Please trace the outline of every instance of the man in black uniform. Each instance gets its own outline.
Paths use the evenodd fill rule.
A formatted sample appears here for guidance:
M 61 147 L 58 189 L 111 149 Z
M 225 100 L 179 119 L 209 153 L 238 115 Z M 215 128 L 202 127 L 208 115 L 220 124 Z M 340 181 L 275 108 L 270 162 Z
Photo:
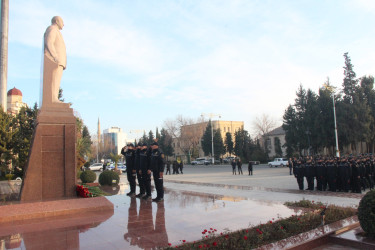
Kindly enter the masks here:
M 159 146 L 157 142 L 153 142 L 151 145 L 152 150 L 151 154 L 150 159 L 151 168 L 153 172 L 153 176 L 155 185 L 155 188 L 157 192 L 157 197 L 153 199 L 153 201 L 158 202 L 163 201 L 164 199 L 163 179 L 164 169 L 164 154 L 159 150 Z
M 308 186 L 307 190 L 314 190 L 314 178 L 316 174 L 315 173 L 315 165 L 312 159 L 310 158 L 308 158 L 305 165 L 305 174 Z
M 133 196 L 135 195 L 136 187 L 136 178 L 135 159 L 135 155 L 134 144 L 130 143 L 127 147 L 123 147 L 121 151 L 121 154 L 125 156 L 127 169 L 127 178 L 129 182 L 130 188 L 130 192 L 126 194 L 129 196 Z
M 337 186 L 337 173 L 338 171 L 336 163 L 334 159 L 330 159 L 326 161 L 327 173 L 327 179 L 328 183 L 329 191 L 336 192 Z
M 144 183 L 142 179 L 142 172 L 140 168 L 140 153 L 142 145 L 142 144 L 143 143 L 139 142 L 135 151 L 135 164 L 136 174 L 140 191 L 138 195 L 135 196 L 138 198 L 140 198 L 144 196 L 145 194 L 145 190 Z
M 251 161 L 249 161 L 248 165 L 248 169 L 249 175 L 253 175 L 253 165 Z
M 296 161 L 298 162 L 294 165 L 294 170 L 293 172 L 297 180 L 298 186 L 299 186 L 299 190 L 304 190 L 304 184 L 305 166 L 303 160 L 299 159 L 301 160 Z
M 140 166 L 140 170 L 142 177 L 143 184 L 146 192 L 146 195 L 142 197 L 143 199 L 147 200 L 151 198 L 151 176 L 150 157 L 150 150 L 149 152 L 147 143 L 143 143 L 139 154 Z

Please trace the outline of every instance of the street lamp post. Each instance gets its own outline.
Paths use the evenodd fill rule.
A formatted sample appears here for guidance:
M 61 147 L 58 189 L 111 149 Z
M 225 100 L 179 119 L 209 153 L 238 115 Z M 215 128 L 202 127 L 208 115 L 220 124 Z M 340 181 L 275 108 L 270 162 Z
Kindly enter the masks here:
M 334 120 L 334 128 L 335 134 L 336 152 L 336 157 L 340 157 L 340 153 L 339 149 L 338 140 L 337 125 L 336 118 L 335 101 L 335 88 L 332 86 L 330 86 L 327 84 L 322 85 L 328 90 L 331 91 L 332 97 L 333 106 Z
M 333 92 L 332 97 L 333 104 L 334 120 L 335 133 L 336 149 L 336 157 L 340 157 L 340 154 L 338 145 L 338 141 L 337 124 L 336 119 L 335 102 L 335 95 Z
M 202 117 L 206 116 L 210 118 L 211 130 L 212 147 L 212 164 L 214 164 L 214 149 L 213 136 L 213 132 L 212 119 L 213 117 L 217 117 L 221 118 L 221 115 L 219 114 L 207 113 L 209 114 L 202 113 L 201 115 Z

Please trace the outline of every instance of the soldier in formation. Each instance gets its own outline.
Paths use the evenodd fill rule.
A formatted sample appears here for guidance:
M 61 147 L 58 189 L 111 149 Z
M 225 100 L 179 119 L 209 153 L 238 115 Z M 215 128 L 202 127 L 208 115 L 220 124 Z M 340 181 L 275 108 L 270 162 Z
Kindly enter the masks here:
M 130 192 L 126 195 L 133 197 L 141 198 L 146 200 L 151 199 L 151 173 L 153 173 L 154 182 L 157 193 L 157 197 L 151 200 L 158 202 L 163 201 L 164 197 L 163 177 L 164 169 L 164 155 L 159 148 L 157 142 L 153 142 L 149 148 L 147 143 L 139 143 L 135 149 L 134 144 L 130 143 L 125 147 L 122 148 L 121 152 L 124 156 L 126 160 L 127 170 L 127 177 L 130 188 Z M 139 192 L 136 196 L 136 178 L 138 181 L 139 188 Z
M 293 167 L 293 173 L 296 178 L 300 190 L 304 190 L 304 178 L 306 178 L 307 184 L 307 190 L 312 190 L 338 192 L 347 192 L 360 193 L 368 189 L 372 190 L 374 188 L 375 176 L 375 157 L 371 155 L 365 155 L 363 154 L 358 156 L 334 157 L 314 157 L 309 156 L 298 159 L 294 158 L 290 161 Z

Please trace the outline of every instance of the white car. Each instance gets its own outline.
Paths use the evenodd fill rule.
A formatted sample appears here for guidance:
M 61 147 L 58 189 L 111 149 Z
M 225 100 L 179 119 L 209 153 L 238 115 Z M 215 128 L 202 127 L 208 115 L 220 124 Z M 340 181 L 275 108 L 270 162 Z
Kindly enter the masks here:
M 123 163 L 118 163 L 117 168 L 117 169 L 123 171 L 121 172 L 126 172 L 126 165 Z M 110 170 L 114 170 L 115 168 L 115 164 L 113 163 L 105 169 Z
M 270 162 L 268 162 L 268 164 L 270 168 L 272 167 L 276 167 L 280 166 L 281 167 L 288 166 L 288 160 L 284 158 L 275 158 L 274 161 Z
M 87 168 L 90 170 L 95 171 L 102 171 L 103 169 L 103 164 L 101 163 L 95 163 L 91 165 Z

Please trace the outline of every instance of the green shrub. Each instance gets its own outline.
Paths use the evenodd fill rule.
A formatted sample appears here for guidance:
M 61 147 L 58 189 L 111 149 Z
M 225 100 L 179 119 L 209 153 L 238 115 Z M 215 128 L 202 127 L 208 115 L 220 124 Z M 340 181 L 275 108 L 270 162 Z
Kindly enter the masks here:
M 114 171 L 108 170 L 104 170 L 99 176 L 99 181 L 100 185 L 116 185 L 118 184 L 120 179 L 119 174 Z
M 83 171 L 79 170 L 77 170 L 76 174 L 76 178 L 79 179 L 80 179 L 80 177 Z
M 12 180 L 14 176 L 14 174 L 6 174 L 5 177 L 7 180 Z
M 375 190 L 372 190 L 367 193 L 361 200 L 359 204 L 358 211 L 358 217 L 360 224 L 362 228 L 369 236 L 374 237 L 375 237 Z
M 82 183 L 92 183 L 96 180 L 96 176 L 95 172 L 94 172 L 90 170 L 85 170 L 87 171 L 82 172 L 80 176 L 80 178 L 82 181 Z

